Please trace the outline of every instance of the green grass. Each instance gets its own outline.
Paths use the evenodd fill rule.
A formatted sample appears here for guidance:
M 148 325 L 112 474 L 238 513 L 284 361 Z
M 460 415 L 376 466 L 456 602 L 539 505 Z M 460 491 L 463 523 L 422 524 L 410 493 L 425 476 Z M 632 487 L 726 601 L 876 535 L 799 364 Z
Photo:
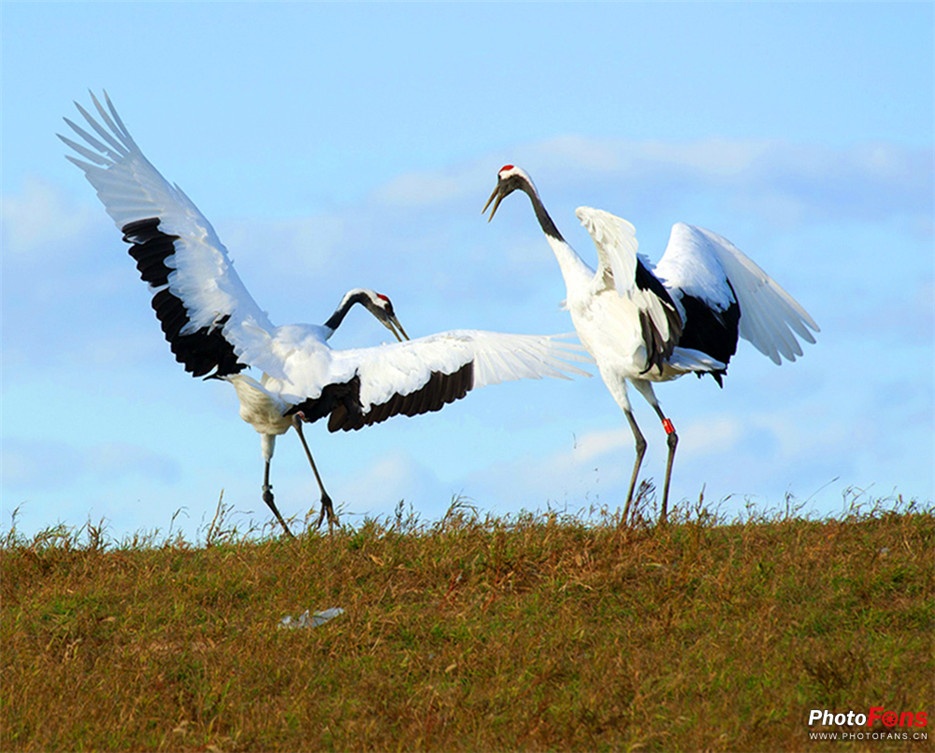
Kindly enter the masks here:
M 815 708 L 866 713 L 870 706 L 935 715 L 933 699 L 935 608 L 935 517 L 929 508 L 893 499 L 835 519 L 811 520 L 788 508 L 726 520 L 700 503 L 678 510 L 670 526 L 620 528 L 611 513 L 481 516 L 460 502 L 439 522 L 425 523 L 401 506 L 394 517 L 287 541 L 255 529 L 238 533 L 223 505 L 197 545 L 158 533 L 110 542 L 102 526 L 51 529 L 27 540 L 12 527 L 0 548 L 2 659 L 0 749 L 7 751 L 159 750 L 291 751 L 302 750 L 648 750 L 929 750 L 931 740 L 820 743 L 809 740 L 808 711 Z M 278 630 L 281 616 L 337 606 L 346 613 L 316 629 Z

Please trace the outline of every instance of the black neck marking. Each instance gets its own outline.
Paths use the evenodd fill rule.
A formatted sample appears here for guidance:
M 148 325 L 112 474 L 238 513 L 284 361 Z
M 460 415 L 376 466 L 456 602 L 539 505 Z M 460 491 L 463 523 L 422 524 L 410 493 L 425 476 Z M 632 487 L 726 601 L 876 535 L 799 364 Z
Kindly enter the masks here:
M 565 242 L 564 238 L 554 223 L 535 189 L 527 181 L 523 180 L 520 185 L 521 189 L 529 196 L 531 202 L 537 219 L 543 232 L 547 235 L 560 241 Z
M 336 331 L 343 321 L 350 309 L 356 304 L 366 305 L 368 301 L 368 297 L 364 292 L 359 292 L 345 300 L 340 307 L 334 311 L 330 318 L 326 321 L 324 326 L 329 328 L 333 331 Z

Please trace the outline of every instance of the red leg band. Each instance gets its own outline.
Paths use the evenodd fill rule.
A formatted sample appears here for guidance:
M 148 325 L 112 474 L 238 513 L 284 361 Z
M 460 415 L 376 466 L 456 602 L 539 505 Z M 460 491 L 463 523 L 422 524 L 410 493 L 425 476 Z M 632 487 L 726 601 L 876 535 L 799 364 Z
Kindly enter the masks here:
M 671 434 L 675 433 L 675 429 L 672 421 L 668 418 L 663 418 L 662 424 L 664 429 L 667 434 Z

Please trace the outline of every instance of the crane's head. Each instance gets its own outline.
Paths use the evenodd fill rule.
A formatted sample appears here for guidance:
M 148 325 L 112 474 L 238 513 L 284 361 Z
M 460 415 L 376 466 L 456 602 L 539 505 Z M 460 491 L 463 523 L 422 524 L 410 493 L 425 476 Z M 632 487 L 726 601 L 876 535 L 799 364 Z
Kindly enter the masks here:
M 522 190 L 531 196 L 535 194 L 536 190 L 529 175 L 519 167 L 509 164 L 503 166 L 498 173 L 497 185 L 484 206 L 482 213 L 486 213 L 488 208 L 491 207 L 488 221 L 492 220 L 502 200 L 516 189 Z
M 379 321 L 394 334 L 398 341 L 409 340 L 408 336 L 395 314 L 392 303 L 387 296 L 368 289 L 359 291 L 361 295 L 358 300 Z

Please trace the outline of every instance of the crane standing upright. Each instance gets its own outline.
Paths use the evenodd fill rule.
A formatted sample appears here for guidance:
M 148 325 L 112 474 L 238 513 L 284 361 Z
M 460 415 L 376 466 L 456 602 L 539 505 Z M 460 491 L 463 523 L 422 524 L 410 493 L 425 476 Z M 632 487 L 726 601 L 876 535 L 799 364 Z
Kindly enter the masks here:
M 527 194 L 541 228 L 558 261 L 567 289 L 566 304 L 581 342 L 593 356 L 607 388 L 626 417 L 634 437 L 636 454 L 621 521 L 628 520 L 637 479 L 647 444 L 633 414 L 626 390 L 629 381 L 654 409 L 666 433 L 668 450 L 662 497 L 660 519 L 666 521 L 671 474 L 678 438 L 673 422 L 664 413 L 654 393 L 653 382 L 670 381 L 688 373 L 709 374 L 722 386 L 729 362 L 735 352 L 739 335 L 778 364 L 803 354 L 797 338 L 813 344 L 819 327 L 800 304 L 732 243 L 711 231 L 681 223 L 674 224 L 667 247 L 656 268 L 639 253 L 634 225 L 603 210 L 580 206 L 575 213 L 592 238 L 598 251 L 598 270 L 591 269 L 565 240 L 548 213 L 529 175 L 519 167 L 507 164 L 498 171 L 497 184 L 484 207 L 491 221 L 503 199 L 517 189 Z
M 295 426 L 301 435 L 301 423 L 328 418 L 328 430 L 354 430 L 401 414 L 410 416 L 438 410 L 476 388 L 508 380 L 585 373 L 569 362 L 584 360 L 576 345 L 551 336 L 519 335 L 471 330 L 457 330 L 376 347 L 339 350 L 330 348 L 326 342 L 351 304 L 347 299 L 324 326 L 301 324 L 275 326 L 252 298 L 235 271 L 227 251 L 207 219 L 181 190 L 167 181 L 142 153 L 105 93 L 104 104 L 91 93 L 97 118 L 76 102 L 76 106 L 93 133 L 65 118 L 81 142 L 59 136 L 76 153 L 67 157 L 82 170 L 127 242 L 143 281 L 149 284 L 153 308 L 176 358 L 193 376 L 215 377 L 233 383 L 239 399 L 241 416 L 260 433 L 266 466 L 262 497 L 289 535 L 289 529 L 275 505 L 269 482 L 269 464 L 276 436 Z M 386 298 L 379 304 L 371 302 L 370 310 L 391 329 L 398 325 Z M 322 517 L 334 522 L 332 504 L 311 461 L 322 493 Z M 242 373 L 251 366 L 262 372 L 259 380 Z

